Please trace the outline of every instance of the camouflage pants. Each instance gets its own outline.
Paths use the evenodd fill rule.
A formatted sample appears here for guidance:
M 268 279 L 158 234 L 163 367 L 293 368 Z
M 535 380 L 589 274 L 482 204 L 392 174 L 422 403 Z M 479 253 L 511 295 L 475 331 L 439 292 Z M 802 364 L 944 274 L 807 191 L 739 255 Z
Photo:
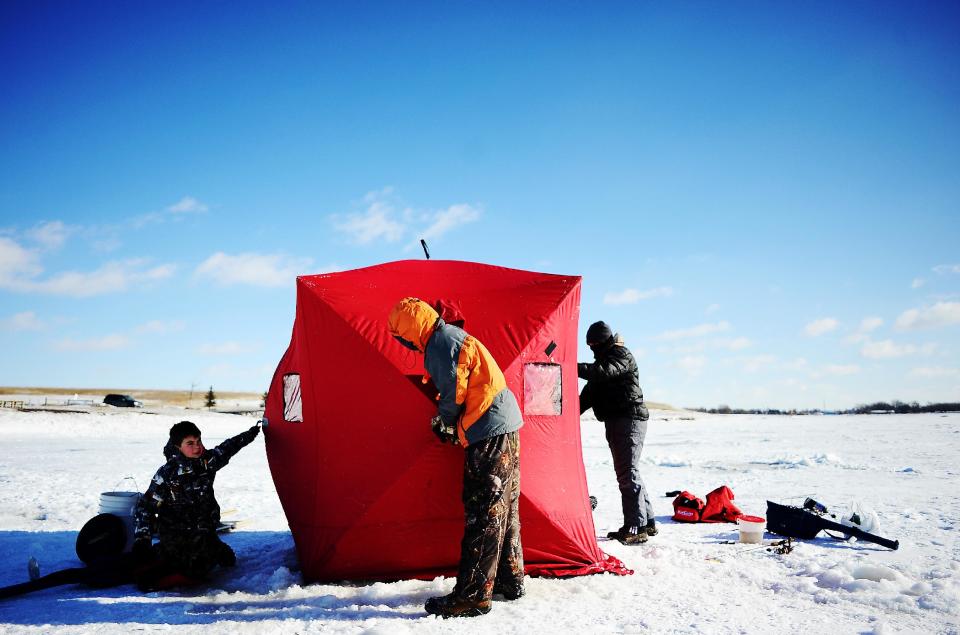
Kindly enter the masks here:
M 467 600 L 490 599 L 495 582 L 508 587 L 522 586 L 523 574 L 523 560 L 518 509 L 520 489 L 519 449 L 519 432 L 513 432 L 474 443 L 466 448 L 465 455 L 462 498 L 465 512 L 465 528 L 461 546 L 461 554 L 454 596 Z
M 171 536 L 162 536 L 159 545 L 159 551 L 162 561 L 168 565 L 172 570 L 186 575 L 193 578 L 204 578 L 216 565 L 231 566 L 236 563 L 236 557 L 231 548 L 223 542 L 215 532 L 208 532 L 187 533 Z

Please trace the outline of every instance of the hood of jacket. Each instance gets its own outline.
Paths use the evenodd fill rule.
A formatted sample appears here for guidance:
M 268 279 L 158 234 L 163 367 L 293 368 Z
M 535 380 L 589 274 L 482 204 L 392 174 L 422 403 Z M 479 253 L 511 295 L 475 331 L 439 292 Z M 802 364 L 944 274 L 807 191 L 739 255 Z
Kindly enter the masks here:
M 619 333 L 615 333 L 603 343 L 592 350 L 595 359 L 600 359 L 606 356 L 616 346 L 624 347 L 624 341 Z
M 388 327 L 392 335 L 412 345 L 420 352 L 424 352 L 427 344 L 435 329 L 439 315 L 429 304 L 415 297 L 407 297 L 398 302 L 391 311 L 388 318 Z
M 189 458 L 182 454 L 177 446 L 169 439 L 163 449 L 164 456 L 167 462 L 174 461 L 183 468 L 190 470 L 196 469 L 205 457 L 207 456 L 208 450 L 205 450 L 202 456 L 195 458 Z
M 181 456 L 179 449 L 170 439 L 166 444 L 163 449 L 163 453 L 164 457 L 168 460 Z

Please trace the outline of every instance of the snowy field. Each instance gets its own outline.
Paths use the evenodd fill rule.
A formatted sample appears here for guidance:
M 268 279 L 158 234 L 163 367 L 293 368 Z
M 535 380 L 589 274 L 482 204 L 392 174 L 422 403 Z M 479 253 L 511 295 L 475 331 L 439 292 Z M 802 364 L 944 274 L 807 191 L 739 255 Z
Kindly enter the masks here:
M 527 580 L 527 596 L 512 603 L 496 602 L 490 615 L 465 621 L 427 617 L 421 607 L 428 597 L 450 591 L 453 579 L 366 584 L 301 584 L 291 538 L 268 471 L 262 437 L 236 457 L 217 479 L 218 498 L 227 518 L 243 521 L 237 531 L 224 537 L 238 552 L 239 567 L 219 574 L 208 588 L 143 595 L 131 586 L 96 591 L 68 585 L 0 602 L 0 633 L 121 633 L 174 629 L 187 633 L 565 633 L 584 632 L 725 633 L 960 633 L 960 415 L 778 417 L 693 415 L 654 410 L 641 471 L 652 494 L 661 533 L 644 546 L 628 547 L 600 538 L 601 548 L 623 560 L 636 575 Z M 44 573 L 80 564 L 73 549 L 78 528 L 98 511 L 99 492 L 120 489 L 143 489 L 162 460 L 161 449 L 170 425 L 188 415 L 175 409 L 154 414 L 113 410 L 88 414 L 0 411 L 0 585 L 26 581 L 26 560 L 35 555 Z M 764 515 L 766 499 L 798 505 L 809 495 L 841 513 L 856 501 L 878 513 L 880 535 L 901 541 L 896 553 L 868 543 L 834 541 L 825 537 L 799 544 L 791 554 L 779 555 L 751 545 L 726 544 L 738 536 L 732 524 L 672 524 L 669 490 L 687 489 L 701 496 L 723 483 L 730 486 L 745 513 Z M 590 492 L 600 499 L 594 518 L 599 536 L 620 525 L 619 496 L 601 424 L 584 417 L 583 441 Z M 191 412 L 209 446 L 252 425 L 254 418 Z

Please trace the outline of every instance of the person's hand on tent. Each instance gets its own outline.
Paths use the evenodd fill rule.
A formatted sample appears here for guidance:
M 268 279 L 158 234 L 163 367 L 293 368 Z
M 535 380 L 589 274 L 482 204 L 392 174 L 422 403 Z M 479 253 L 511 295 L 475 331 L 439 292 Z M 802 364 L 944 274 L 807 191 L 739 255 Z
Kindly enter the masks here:
M 438 414 L 431 419 L 431 428 L 434 433 L 442 443 L 458 444 L 458 440 L 453 432 L 452 426 L 447 426 L 443 421 L 442 417 Z
M 251 442 L 256 438 L 260 431 L 260 427 L 259 423 L 253 426 L 243 433 L 242 433 L 245 444 L 249 444 Z

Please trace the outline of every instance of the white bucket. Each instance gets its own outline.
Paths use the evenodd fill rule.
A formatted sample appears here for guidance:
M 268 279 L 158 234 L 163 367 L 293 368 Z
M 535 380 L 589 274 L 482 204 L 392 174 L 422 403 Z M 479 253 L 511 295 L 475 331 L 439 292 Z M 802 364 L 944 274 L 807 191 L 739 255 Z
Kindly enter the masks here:
M 120 517 L 126 528 L 127 539 L 124 551 L 129 551 L 132 547 L 134 532 L 134 512 L 141 496 L 140 492 L 121 491 L 101 492 L 100 499 L 99 513 L 108 513 Z
M 739 532 L 739 542 L 744 543 L 758 544 L 762 542 L 764 534 L 766 522 L 765 518 L 756 516 L 747 516 L 745 515 L 738 518 Z

